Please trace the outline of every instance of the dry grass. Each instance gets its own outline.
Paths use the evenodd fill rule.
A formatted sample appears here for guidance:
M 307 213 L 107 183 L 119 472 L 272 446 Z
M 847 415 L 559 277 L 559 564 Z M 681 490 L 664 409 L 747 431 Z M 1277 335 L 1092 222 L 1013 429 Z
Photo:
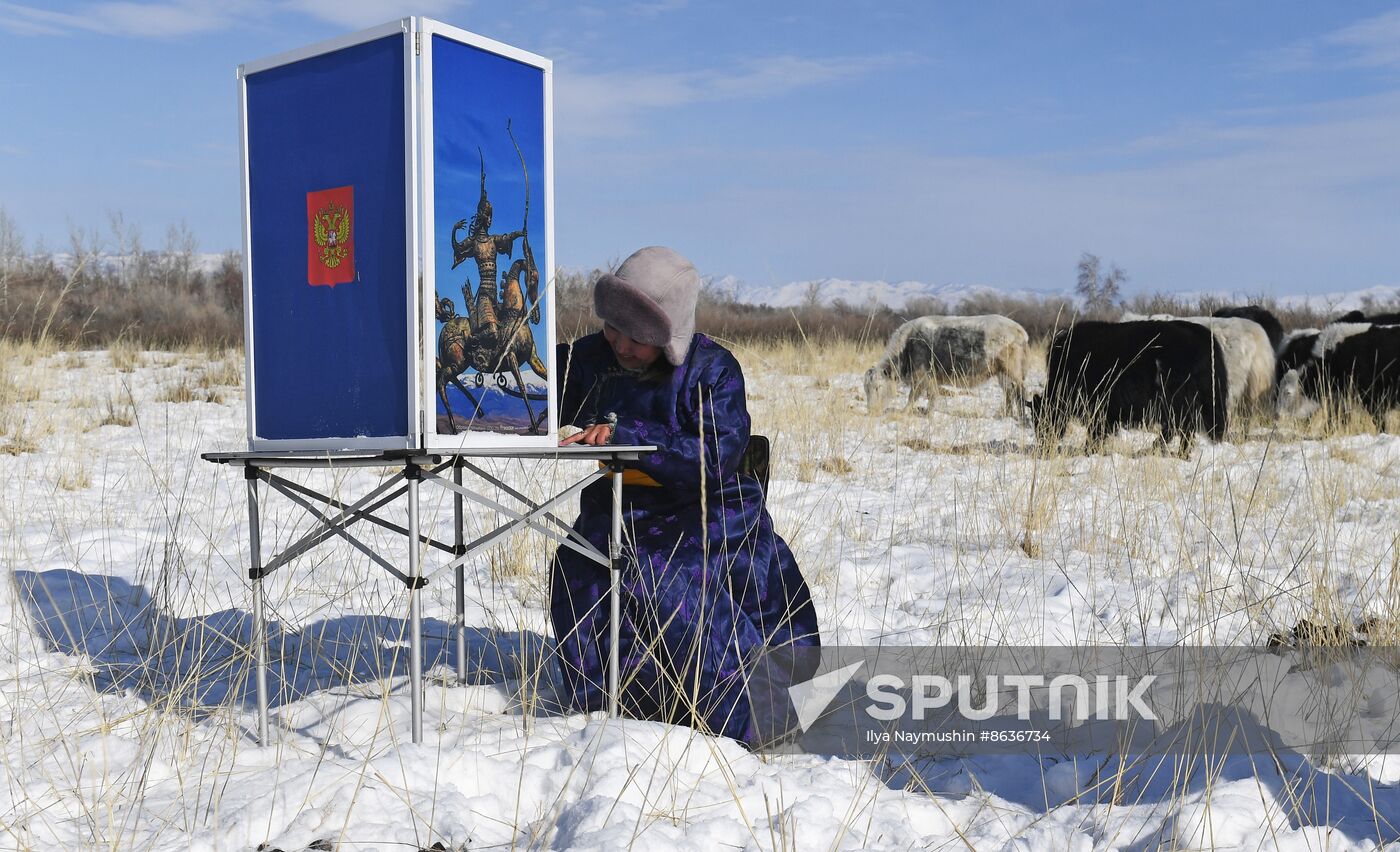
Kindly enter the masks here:
M 55 482 L 58 488 L 65 491 L 79 491 L 91 487 L 92 483 L 92 478 L 85 460 L 81 456 L 69 461 L 61 462 Z
M 1250 442 L 1199 449 L 1186 461 L 1154 454 L 1147 433 L 1125 431 L 1098 456 L 1085 457 L 1078 432 L 1053 447 L 1036 447 L 1026 427 L 987 412 L 1000 401 L 994 386 L 949 392 L 931 412 L 867 414 L 858 378 L 879 354 L 875 344 L 802 341 L 733 344 L 745 368 L 755 431 L 774 439 L 774 493 L 770 503 L 781 533 L 794 543 L 823 614 L 825 638 L 835 643 L 880 633 L 861 619 L 898 619 L 891 641 L 991 644 L 1040 636 L 1027 626 L 1095 624 L 1100 631 L 1073 637 L 1084 642 L 1148 643 L 1163 630 L 1210 641 L 1254 642 L 1305 622 L 1334 626 L 1366 623 L 1372 642 L 1400 638 L 1397 535 L 1358 537 L 1367 519 L 1400 505 L 1400 470 L 1375 462 L 1374 430 L 1342 416 L 1256 433 Z M 184 704 L 204 680 L 229 678 L 246 670 L 225 660 L 126 706 L 93 688 L 91 673 L 74 670 L 71 687 L 92 693 L 92 713 L 61 721 L 44 717 L 43 696 L 30 688 L 13 694 L 48 725 L 56 757 L 51 774 L 106 848 L 129 848 L 121 817 L 147 794 L 145 778 L 85 777 L 74 742 L 126 730 L 160 764 L 217 775 L 230 772 L 248 746 L 247 715 L 231 709 L 196 718 Z M 134 575 L 157 604 L 148 635 L 154 659 L 181 655 L 199 640 L 175 629 L 175 614 L 247 608 L 245 598 L 208 598 L 209 578 L 240 573 L 243 554 L 194 549 L 180 530 L 233 527 L 237 518 L 205 518 L 181 478 L 152 470 L 151 495 L 171 531 L 142 556 Z M 287 712 L 276 757 L 301 761 L 312 744 L 337 773 L 394 747 L 403 714 L 384 693 L 403 672 L 355 682 L 350 673 L 366 660 L 340 660 L 334 676 L 345 688 Z M 111 353 L 106 392 L 91 399 L 104 423 L 130 426 L 150 403 L 197 400 L 238 387 L 242 356 L 219 349 L 152 356 L 133 348 Z M 352 611 L 401 618 L 402 589 L 342 547 L 331 567 L 279 574 L 269 586 L 284 631 Z M 468 600 L 491 605 L 468 623 L 506 630 L 530 623 L 542 631 L 551 544 L 531 533 L 515 533 L 496 544 L 469 575 Z M 71 438 L 82 421 L 53 413 L 64 401 L 25 389 L 56 387 L 53 368 L 83 369 L 53 349 L 19 347 L 0 360 L 0 415 L 10 447 L 18 430 L 27 452 L 43 451 Z M 523 643 L 500 639 L 512 714 L 549 712 L 551 661 Z M 905 597 L 881 611 L 878 600 L 919 571 L 937 571 L 969 596 L 924 609 L 918 597 Z M 500 461 L 492 470 L 538 499 L 567 475 L 546 465 L 527 468 Z M 801 828 L 775 789 L 771 836 L 751 841 L 762 848 L 800 848 Z M 444 725 L 454 732 L 497 710 L 445 709 L 464 692 L 430 687 Z M 45 486 L 76 500 L 93 485 L 93 470 L 70 461 Z M 540 847 L 551 844 L 551 804 L 540 814 L 498 816 Z M 685 824 L 686 801 L 648 791 L 646 820 Z M 78 564 L 88 546 L 77 529 L 54 533 L 55 563 Z M 452 610 L 450 578 L 439 575 L 427 589 L 429 614 L 439 618 Z M 848 769 L 884 797 L 887 768 L 877 762 Z M 681 789 L 690 777 L 661 764 L 649 785 Z M 929 564 L 895 570 L 894 553 L 925 547 Z M 1075 603 L 1069 610 L 1048 610 L 1044 588 L 1059 584 Z M 912 769 L 904 789 L 942 795 L 938 782 Z M 425 500 L 425 523 L 439 526 L 450 511 L 450 500 Z M 858 839 L 867 801 L 857 795 L 845 827 Z M 1107 770 L 1083 787 L 1127 784 Z M 355 489 L 331 477 L 323 487 L 346 497 Z M 356 527 L 375 546 L 389 542 L 389 534 Z M 484 518 L 470 515 L 467 538 L 483 531 Z M 311 615 L 282 602 L 316 600 Z M 1178 796 L 1196 795 L 1184 772 Z M 147 454 L 170 436 L 150 435 Z M 1114 794 L 1115 805 L 1135 805 L 1130 795 Z M 219 792 L 200 805 L 217 813 Z M 307 638 L 301 653 L 326 651 Z M 443 555 L 423 550 L 429 567 Z M 1279 535 L 1290 524 L 1307 535 Z M 126 576 L 130 566 L 100 569 Z M 1339 630 L 1314 634 L 1328 643 Z
M 109 425 L 125 427 L 133 425 L 136 419 L 136 404 L 129 385 L 124 382 L 118 382 L 109 388 L 101 402 L 100 416 L 93 421 L 93 428 Z
M 244 385 L 244 361 L 242 352 L 230 350 L 223 353 L 218 359 L 211 361 L 205 369 L 200 373 L 199 382 L 200 387 L 205 388 L 225 387 L 240 388 Z
M 223 392 L 216 386 L 211 386 L 202 380 L 204 374 L 194 375 L 189 370 L 181 370 L 174 381 L 166 385 L 154 399 L 158 402 L 178 403 L 199 402 L 222 404 L 225 398 Z
M 113 367 L 121 373 L 130 373 L 146 364 L 145 350 L 129 338 L 123 337 L 115 341 L 109 346 L 108 351 Z
M 51 352 L 48 348 L 0 340 L 0 453 L 15 455 L 37 452 L 45 438 L 53 433 L 53 425 L 46 413 L 35 405 L 42 399 L 41 386 L 48 374 L 43 365 Z
M 833 456 L 821 460 L 818 464 L 818 468 L 824 472 L 836 475 L 844 475 L 853 472 L 856 468 L 847 458 L 840 456 Z

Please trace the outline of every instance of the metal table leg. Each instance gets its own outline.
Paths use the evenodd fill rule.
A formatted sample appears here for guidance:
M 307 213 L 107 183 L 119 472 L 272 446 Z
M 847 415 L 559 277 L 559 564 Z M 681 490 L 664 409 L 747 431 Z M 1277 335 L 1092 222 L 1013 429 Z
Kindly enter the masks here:
M 622 466 L 615 461 L 612 467 L 612 521 L 609 547 L 610 567 L 610 612 L 609 631 L 610 639 L 608 669 L 608 715 L 616 718 L 619 713 L 620 656 L 620 582 L 622 563 Z
M 410 463 L 405 469 L 405 476 L 408 481 L 408 530 L 409 552 L 408 569 L 410 637 L 410 688 L 412 731 L 412 740 L 416 745 L 423 741 L 423 709 L 424 687 L 422 676 L 421 592 L 422 579 L 419 558 L 419 486 L 422 472 L 417 465 Z
M 467 678 L 467 654 L 465 620 L 465 565 L 457 565 L 455 571 L 456 589 L 455 616 L 457 663 L 457 678 L 459 685 L 465 685 Z M 462 556 L 465 552 L 464 523 L 464 499 L 460 491 L 454 491 L 454 556 Z M 461 487 L 463 477 L 461 463 L 453 463 L 453 483 Z
M 250 529 L 250 576 L 253 592 L 253 632 L 252 641 L 255 658 L 255 668 L 254 672 L 258 714 L 258 741 L 261 746 L 269 745 L 269 709 L 267 683 L 268 656 L 264 593 L 261 560 L 259 505 L 257 491 L 258 480 L 256 468 L 251 465 L 244 465 L 247 488 Z

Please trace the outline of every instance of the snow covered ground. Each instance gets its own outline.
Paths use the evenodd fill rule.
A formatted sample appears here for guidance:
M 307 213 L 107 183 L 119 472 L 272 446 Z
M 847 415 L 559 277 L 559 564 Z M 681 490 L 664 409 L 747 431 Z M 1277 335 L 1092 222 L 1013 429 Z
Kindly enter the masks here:
M 551 709 L 545 543 L 527 535 L 511 539 L 467 571 L 470 686 L 453 683 L 451 577 L 439 573 L 426 591 L 428 685 L 424 744 L 410 744 L 403 587 L 342 541 L 328 543 L 268 580 L 274 651 L 273 745 L 258 747 L 246 645 L 251 634 L 244 482 L 235 471 L 199 461 L 199 452 L 244 446 L 240 358 L 190 353 L 38 353 L 8 350 L 0 415 L 10 450 L 0 456 L 4 620 L 0 633 L 0 848 L 44 849 L 365 850 L 558 848 L 563 849 L 1371 849 L 1400 838 L 1400 759 L 1364 755 L 1319 766 L 1301 757 L 1165 764 L 1153 775 L 1123 770 L 1111 755 L 1008 756 L 915 763 L 753 756 L 734 743 L 659 724 L 565 715 Z M 999 412 L 995 385 L 941 399 L 934 414 L 866 416 L 858 381 L 873 350 L 737 349 L 747 371 L 756 429 L 775 440 L 771 511 L 811 582 L 827 644 L 1255 643 L 1306 618 L 1350 623 L 1370 614 L 1395 625 L 1400 439 L 1363 433 L 1321 437 L 1267 424 L 1182 460 L 1151 454 L 1149 433 L 1124 433 L 1104 456 L 1032 454 L 1030 430 Z M 306 514 L 282 499 L 266 499 L 265 553 L 308 529 Z M 302 474 L 306 483 L 358 495 L 382 480 L 376 471 Z M 536 492 L 580 469 L 501 463 L 502 474 Z M 440 536 L 449 535 L 451 501 L 429 488 L 423 511 Z M 394 542 L 361 526 L 356 533 L 390 550 Z

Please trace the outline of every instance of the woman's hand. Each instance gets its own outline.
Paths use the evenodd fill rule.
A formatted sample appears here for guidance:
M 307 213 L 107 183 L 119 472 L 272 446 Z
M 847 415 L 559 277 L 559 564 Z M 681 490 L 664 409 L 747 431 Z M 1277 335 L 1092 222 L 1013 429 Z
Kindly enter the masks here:
M 602 446 L 610 443 L 613 431 L 611 425 L 607 423 L 599 423 L 588 427 L 577 433 L 561 440 L 559 446 L 565 446 L 579 443 L 592 446 Z

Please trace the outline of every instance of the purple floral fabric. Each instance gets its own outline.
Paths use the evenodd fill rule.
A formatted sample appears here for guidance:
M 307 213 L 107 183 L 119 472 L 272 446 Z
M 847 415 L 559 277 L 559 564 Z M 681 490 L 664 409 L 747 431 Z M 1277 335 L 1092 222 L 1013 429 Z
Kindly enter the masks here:
M 600 332 L 560 346 L 556 368 L 563 372 L 561 422 L 584 426 L 618 415 L 614 444 L 658 446 L 658 450 L 631 464 L 660 485 L 624 487 L 621 649 L 621 704 L 628 715 L 697 726 L 755 745 L 767 735 L 756 731 L 745 685 L 757 654 L 763 649 L 819 645 L 818 628 L 807 586 L 786 543 L 773 530 L 758 480 L 737 472 L 751 431 L 741 367 L 731 353 L 704 335 L 695 334 L 686 361 L 668 373 L 648 377 L 620 369 Z M 559 548 L 552 567 L 551 612 L 566 693 L 575 710 L 602 710 L 606 703 L 606 662 L 609 653 L 608 570 L 570 550 Z M 611 482 L 607 478 L 584 489 L 575 530 L 606 554 L 611 516 Z

